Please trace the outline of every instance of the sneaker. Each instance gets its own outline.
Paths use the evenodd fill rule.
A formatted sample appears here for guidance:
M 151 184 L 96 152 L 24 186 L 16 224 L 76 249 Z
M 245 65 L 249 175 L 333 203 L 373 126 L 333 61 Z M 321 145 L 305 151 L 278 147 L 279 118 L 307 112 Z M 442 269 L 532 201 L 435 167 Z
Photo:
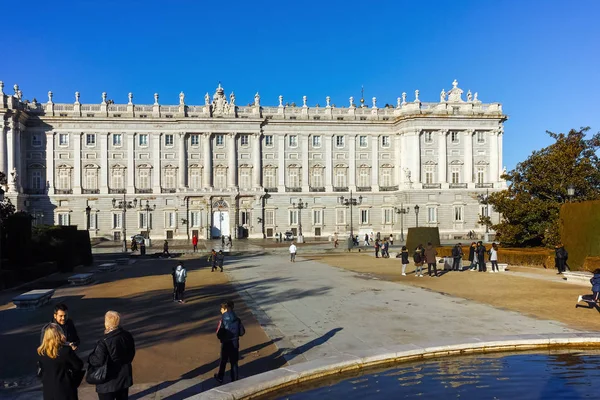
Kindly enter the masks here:
M 223 378 L 219 378 L 218 376 L 219 375 L 215 373 L 214 376 L 213 376 L 216 381 L 220 384 L 224 383 L 223 382 Z
M 578 303 L 582 301 L 583 297 L 582 299 L 582 295 L 579 295 L 578 298 L 578 302 L 577 300 Z
M 402 273 L 402 276 L 406 276 L 406 273 Z
M 423 274 L 420 274 L 419 277 L 423 277 Z

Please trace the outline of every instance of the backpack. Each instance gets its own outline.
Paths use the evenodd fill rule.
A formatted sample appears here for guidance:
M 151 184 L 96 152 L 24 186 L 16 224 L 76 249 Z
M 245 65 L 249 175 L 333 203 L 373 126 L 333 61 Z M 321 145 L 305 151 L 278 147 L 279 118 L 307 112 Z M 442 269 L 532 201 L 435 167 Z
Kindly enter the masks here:
M 421 261 L 421 252 L 418 250 L 417 249 L 413 255 L 413 258 L 415 263 L 420 263 Z

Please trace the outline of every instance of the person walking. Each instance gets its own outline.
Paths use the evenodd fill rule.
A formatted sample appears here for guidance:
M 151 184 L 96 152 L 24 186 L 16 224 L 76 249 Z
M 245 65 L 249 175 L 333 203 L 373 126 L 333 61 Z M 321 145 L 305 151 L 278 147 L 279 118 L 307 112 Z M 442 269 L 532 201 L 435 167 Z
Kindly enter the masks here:
M 492 246 L 489 251 L 489 259 L 491 263 L 492 268 L 492 272 L 496 272 L 497 273 L 499 272 L 498 263 L 498 247 L 496 243 L 492 243 Z
M 223 383 L 227 363 L 229 362 L 230 366 L 230 375 L 232 383 L 239 378 L 238 371 L 239 349 L 239 338 L 245 334 L 245 329 L 240 319 L 233 310 L 233 302 L 222 302 L 220 310 L 222 316 L 217 328 L 217 337 L 221 343 L 221 349 L 219 369 L 218 373 L 214 373 L 214 378 L 219 384 Z
M 289 248 L 290 258 L 290 262 L 295 262 L 296 255 L 297 251 L 297 248 L 293 241 L 292 242 Z
M 228 244 L 231 248 L 233 241 L 232 243 L 232 238 L 230 234 L 228 237 Z
M 169 249 L 169 245 L 168 240 L 164 240 L 163 247 L 163 256 L 165 255 L 170 258 L 171 254 L 170 256 Z
M 380 258 L 379 257 L 380 246 L 379 239 L 376 239 L 374 243 L 375 255 L 376 258 Z
M 370 246 L 369 239 L 369 235 L 365 233 L 364 242 L 364 246 Z
M 427 247 L 425 251 L 425 259 L 428 265 L 428 275 L 431 277 L 438 277 L 437 266 L 436 267 L 437 259 L 436 261 L 437 252 L 433 246 L 431 242 L 427 242 Z M 431 271 L 433 267 L 434 274 L 433 276 Z
M 211 253 L 207 260 L 212 266 L 211 272 L 215 272 L 213 271 L 217 269 L 217 251 L 216 253 L 215 249 L 211 249 Z
M 477 246 L 475 242 L 472 242 L 470 247 L 469 250 L 469 256 L 468 260 L 470 261 L 470 271 L 474 271 L 477 270 L 477 266 L 476 251 Z
M 173 302 L 176 302 L 177 300 L 177 288 L 176 275 L 177 265 L 176 265 L 172 267 L 172 273 L 171 271 L 173 290 Z
M 142 240 L 140 243 L 140 255 L 143 256 L 147 253 L 146 252 L 145 240 Z
M 409 255 L 408 250 L 406 246 L 402 246 L 401 251 L 401 252 L 396 256 L 401 258 L 402 268 L 402 276 L 406 276 L 406 269 L 409 263 Z
M 565 264 L 568 257 L 568 253 L 565 249 L 563 244 L 559 243 L 556 247 L 555 253 L 555 257 L 558 271 L 557 274 L 561 274 L 565 272 Z
M 195 234 L 192 238 L 193 252 L 197 252 L 198 238 Z
M 594 276 L 589 280 L 592 286 L 592 290 L 593 296 L 585 295 L 578 295 L 578 303 L 582 301 L 586 301 L 590 306 L 591 309 L 594 305 L 598 303 L 600 299 L 599 297 L 600 293 L 600 268 L 593 271 Z
M 107 378 L 106 382 L 100 384 L 96 384 L 96 390 L 99 400 L 127 400 L 129 388 L 133 385 L 132 362 L 135 356 L 135 343 L 132 335 L 120 326 L 121 321 L 121 317 L 119 313 L 115 311 L 108 311 L 105 315 L 104 325 L 105 329 L 103 338 L 98 341 L 95 348 L 88 358 L 88 362 L 91 367 L 98 368 L 107 363 Z
M 424 259 L 423 247 L 420 243 L 415 250 L 414 254 L 413 255 L 413 260 L 416 268 L 415 269 L 415 277 L 423 277 L 422 270 Z
M 390 234 L 389 239 L 390 246 L 393 246 L 394 241 L 393 234 Z
M 184 297 L 185 285 L 187 277 L 187 270 L 183 267 L 183 263 L 181 261 L 177 266 L 175 272 L 175 278 L 176 290 L 175 301 L 180 303 L 184 303 Z
M 486 272 L 486 268 L 485 257 L 486 249 L 481 240 L 477 244 L 476 252 L 478 265 L 478 272 Z
M 452 252 L 453 261 L 452 270 L 455 271 L 459 271 L 460 269 L 461 261 L 463 256 L 462 245 L 463 244 L 459 243 L 453 247 Z
M 77 389 L 80 384 L 84 374 L 83 369 L 83 362 L 75 353 L 71 346 L 67 345 L 65 337 L 61 328 L 55 323 L 49 323 L 43 332 L 43 336 L 41 344 L 37 349 L 38 359 L 38 367 L 40 371 L 43 390 L 43 400 L 78 400 L 78 394 Z
M 225 236 L 223 235 L 221 235 L 221 244 L 223 248 L 225 245 Z
M 339 244 L 339 240 L 337 232 L 335 232 L 333 238 L 334 244 L 334 248 L 337 248 Z
M 67 305 L 63 303 L 60 303 L 55 306 L 52 320 L 42 328 L 40 336 L 40 342 L 42 344 L 46 328 L 52 324 L 56 324 L 61 333 L 65 338 L 65 345 L 69 346 L 75 351 L 79 347 L 80 341 L 75 325 L 72 319 L 70 319 Z
M 220 272 L 223 272 L 223 267 L 225 255 L 224 256 L 223 250 L 220 250 L 216 255 L 215 259 L 216 259 L 217 264 L 216 266 L 213 266 L 213 270 L 216 270 L 217 265 L 220 268 Z

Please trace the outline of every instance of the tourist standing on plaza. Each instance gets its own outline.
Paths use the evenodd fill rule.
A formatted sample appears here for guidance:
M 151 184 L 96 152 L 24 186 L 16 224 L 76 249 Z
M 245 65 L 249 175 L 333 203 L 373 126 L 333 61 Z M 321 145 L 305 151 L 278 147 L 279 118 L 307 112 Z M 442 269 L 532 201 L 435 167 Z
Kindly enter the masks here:
M 459 271 L 460 269 L 461 261 L 463 256 L 462 245 L 463 244 L 459 243 L 453 247 L 452 252 L 453 261 L 452 270 L 455 271 Z
M 437 265 L 436 267 L 437 259 L 436 261 L 437 252 L 435 248 L 433 246 L 431 242 L 427 242 L 427 247 L 425 251 L 425 259 L 428 265 L 428 274 L 431 278 L 433 276 L 437 277 L 438 276 Z M 434 275 L 432 275 L 432 271 L 431 270 L 433 267 Z
M 406 269 L 409 263 L 409 254 L 408 250 L 406 246 L 402 246 L 401 253 L 399 254 L 401 258 L 402 268 L 402 276 L 406 276 Z
M 290 256 L 290 260 L 291 262 L 295 262 L 296 252 L 297 254 L 297 248 L 293 241 L 289 248 Z
M 78 396 L 77 389 L 84 375 L 83 368 L 83 362 L 67 344 L 61 328 L 55 322 L 47 325 L 43 333 L 41 345 L 37 348 L 38 358 L 38 368 L 43 387 L 43 400 L 77 400 Z
M 177 290 L 176 273 L 177 265 L 176 265 L 172 267 L 172 273 L 171 271 L 173 290 L 173 301 L 176 302 L 177 300 Z
M 145 239 L 144 241 L 143 239 L 140 243 L 140 255 L 144 256 L 146 253 Z
M 393 246 L 394 238 L 393 239 L 393 234 L 390 234 L 389 239 L 390 246 Z
M 419 244 L 415 250 L 415 251 L 413 255 L 413 260 L 416 268 L 415 271 L 415 277 L 423 277 L 422 270 L 424 259 L 424 250 L 422 244 Z
M 337 248 L 339 244 L 339 241 L 337 232 L 335 232 L 333 238 L 334 244 L 334 248 Z
M 217 269 L 217 252 L 214 250 L 216 249 L 211 249 L 211 254 L 208 258 L 208 263 L 209 261 L 212 265 L 212 267 L 211 272 L 215 272 L 213 271 Z
M 374 245 L 375 253 L 375 257 L 378 258 L 379 258 L 380 245 L 379 240 L 380 239 L 375 239 Z
M 364 244 L 364 246 L 370 246 L 369 239 L 369 235 L 365 233 Z
M 228 237 L 228 244 L 231 248 L 233 241 L 232 243 L 232 238 L 230 234 Z
M 489 251 L 489 259 L 491 263 L 492 268 L 492 272 L 499 272 L 498 263 L 498 247 L 496 243 L 492 243 L 492 246 Z
M 106 364 L 107 366 L 107 381 L 100 384 L 96 384 L 96 390 L 99 400 L 124 400 L 128 399 L 128 389 L 133 385 L 132 362 L 135 356 L 135 343 L 131 334 L 120 326 L 121 315 L 115 311 L 108 311 L 105 315 L 105 319 L 104 323 L 105 329 L 103 338 L 99 340 L 93 352 L 89 355 L 88 362 L 91 368 L 99 368 Z
M 221 244 L 223 248 L 225 245 L 225 237 L 223 234 L 221 237 Z
M 470 247 L 469 250 L 469 258 L 468 258 L 470 262 L 470 271 L 474 271 L 477 270 L 477 265 L 476 252 L 477 244 L 474 242 L 472 242 Z
M 568 253 L 561 242 L 560 244 L 556 245 L 555 255 L 556 265 L 558 270 L 558 274 L 563 274 L 561 273 L 565 272 L 565 267 L 566 261 L 568 257 Z
M 193 235 L 192 239 L 193 251 L 193 252 L 197 252 L 198 239 L 196 235 Z
M 228 301 L 221 304 L 220 312 L 222 316 L 217 328 L 217 337 L 221 343 L 221 355 L 219 369 L 218 373 L 214 374 L 214 378 L 220 383 L 223 383 L 226 368 L 228 361 L 230 364 L 230 374 L 232 382 L 236 381 L 238 377 L 239 343 L 239 337 L 244 336 L 245 330 L 241 320 L 237 316 L 233 310 L 233 302 Z
M 170 257 L 169 249 L 169 245 L 167 240 L 164 240 L 163 249 L 163 255 L 167 255 L 165 256 Z
M 486 249 L 481 240 L 480 242 L 477 242 L 476 254 L 477 258 L 478 266 L 479 267 L 478 272 L 486 272 L 486 266 L 485 257 Z
M 175 272 L 175 276 L 176 292 L 175 301 L 178 301 L 180 303 L 184 303 L 184 297 L 185 285 L 187 277 L 187 270 L 183 267 L 183 263 L 181 261 L 177 266 Z
M 223 250 L 221 250 L 216 254 L 215 258 L 217 265 L 214 265 L 213 263 L 213 271 L 217 269 L 217 266 L 220 268 L 220 272 L 223 272 L 223 267 L 225 255 L 224 256 Z
M 61 333 L 65 338 L 65 344 L 75 350 L 79 347 L 80 341 L 74 322 L 69 317 L 68 309 L 67 305 L 63 303 L 59 303 L 54 308 L 54 312 L 52 320 L 42 328 L 40 338 L 40 343 L 42 343 L 44 338 L 46 328 L 52 324 L 56 324 Z

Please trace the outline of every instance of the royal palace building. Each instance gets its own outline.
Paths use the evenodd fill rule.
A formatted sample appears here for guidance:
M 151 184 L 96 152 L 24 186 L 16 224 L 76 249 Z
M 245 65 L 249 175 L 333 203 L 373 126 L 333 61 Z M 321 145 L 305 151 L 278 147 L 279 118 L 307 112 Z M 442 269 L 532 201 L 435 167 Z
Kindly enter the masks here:
M 268 238 L 286 230 L 305 237 L 374 233 L 401 235 L 409 226 L 438 226 L 443 238 L 462 237 L 471 231 L 482 234 L 486 227 L 480 224 L 480 215 L 490 216 L 495 223 L 499 217 L 486 206 L 486 194 L 505 188 L 502 173 L 503 123 L 507 120 L 500 103 L 481 103 L 477 93 L 464 95 L 455 80 L 450 91 L 442 90 L 438 102 L 421 102 L 418 89 L 410 100 L 404 92 L 394 105 L 378 106 L 376 98 L 368 103 L 350 98 L 347 107 L 335 106 L 327 96 L 323 105 L 308 106 L 306 96 L 301 104 L 287 103 L 281 95 L 277 106 L 263 106 L 258 92 L 248 106 L 237 105 L 234 93 L 227 96 L 220 84 L 213 95 L 206 94 L 204 105 L 188 105 L 182 92 L 177 105 L 161 105 L 157 93 L 152 104 L 136 105 L 131 92 L 125 105 L 115 103 L 103 92 L 97 104 L 80 104 L 78 91 L 72 103 L 56 104 L 50 91 L 46 103 L 25 100 L 17 84 L 9 95 L 0 81 L 0 171 L 6 172 L 5 193 L 18 209 L 32 214 L 34 224 L 78 225 L 79 229 L 89 229 L 91 236 L 119 240 L 139 233 L 156 238 L 186 239 L 196 235 L 201 238 L 221 236 Z

